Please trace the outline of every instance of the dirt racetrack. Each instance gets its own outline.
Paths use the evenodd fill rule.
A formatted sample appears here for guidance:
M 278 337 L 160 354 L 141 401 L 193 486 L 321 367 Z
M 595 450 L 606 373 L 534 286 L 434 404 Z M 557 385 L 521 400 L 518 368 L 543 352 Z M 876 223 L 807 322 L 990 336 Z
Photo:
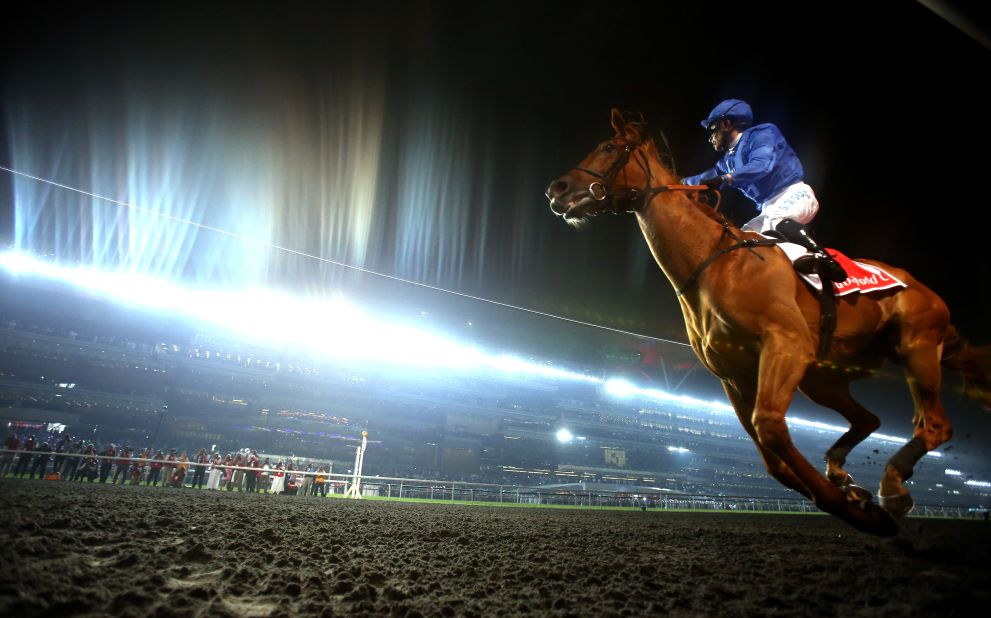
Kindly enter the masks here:
M 827 516 L 532 509 L 356 501 L 157 488 L 7 480 L 0 485 L 0 616 L 68 615 L 177 616 L 340 615 L 501 615 L 527 613 L 556 615 L 839 616 L 944 616 L 984 614 L 991 596 L 991 527 L 985 521 L 908 520 L 906 534 L 891 540 L 868 537 Z

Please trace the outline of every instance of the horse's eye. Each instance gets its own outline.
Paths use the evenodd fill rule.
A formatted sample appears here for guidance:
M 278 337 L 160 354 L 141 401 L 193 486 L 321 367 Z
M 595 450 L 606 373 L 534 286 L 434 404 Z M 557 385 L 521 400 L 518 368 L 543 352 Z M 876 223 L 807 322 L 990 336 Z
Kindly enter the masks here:
M 606 143 L 602 148 L 603 152 L 610 153 L 614 151 L 614 147 L 612 144 Z

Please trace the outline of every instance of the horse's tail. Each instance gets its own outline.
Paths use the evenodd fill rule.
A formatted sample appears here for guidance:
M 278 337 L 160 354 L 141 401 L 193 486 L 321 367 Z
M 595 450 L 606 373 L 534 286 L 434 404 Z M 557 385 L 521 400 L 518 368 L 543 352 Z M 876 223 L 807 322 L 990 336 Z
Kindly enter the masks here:
M 964 394 L 979 402 L 987 409 L 991 409 L 991 346 L 972 347 L 960 334 L 954 326 L 950 325 L 944 337 L 941 365 L 947 369 L 956 373 L 964 380 Z

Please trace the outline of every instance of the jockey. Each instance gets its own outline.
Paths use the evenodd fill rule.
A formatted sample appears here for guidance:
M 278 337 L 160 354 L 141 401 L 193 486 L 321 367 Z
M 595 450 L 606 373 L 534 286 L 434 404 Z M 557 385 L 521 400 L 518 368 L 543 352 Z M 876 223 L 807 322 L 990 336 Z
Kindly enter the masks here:
M 759 214 L 743 226 L 741 230 L 761 233 L 776 232 L 788 241 L 803 246 L 809 253 L 795 261 L 795 269 L 806 274 L 818 274 L 826 280 L 841 282 L 848 278 L 843 268 L 812 239 L 806 228 L 818 212 L 819 205 L 811 187 L 803 181 L 804 171 L 799 159 L 775 125 L 768 123 L 753 126 L 752 108 L 743 100 L 729 99 L 719 103 L 701 124 L 709 134 L 708 141 L 716 151 L 724 153 L 715 166 L 700 174 L 681 180 L 685 184 L 737 188 L 755 203 Z

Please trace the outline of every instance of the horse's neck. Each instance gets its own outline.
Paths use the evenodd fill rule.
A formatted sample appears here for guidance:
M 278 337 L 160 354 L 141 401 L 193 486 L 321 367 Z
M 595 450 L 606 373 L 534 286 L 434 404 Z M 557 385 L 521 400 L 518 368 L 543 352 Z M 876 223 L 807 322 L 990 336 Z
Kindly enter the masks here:
M 688 282 L 695 270 L 717 247 L 722 237 L 722 225 L 703 213 L 700 206 L 693 203 L 684 191 L 672 191 L 656 194 L 636 216 L 646 241 L 656 261 L 677 291 Z M 655 185 L 677 183 L 674 175 L 653 156 L 648 159 Z

